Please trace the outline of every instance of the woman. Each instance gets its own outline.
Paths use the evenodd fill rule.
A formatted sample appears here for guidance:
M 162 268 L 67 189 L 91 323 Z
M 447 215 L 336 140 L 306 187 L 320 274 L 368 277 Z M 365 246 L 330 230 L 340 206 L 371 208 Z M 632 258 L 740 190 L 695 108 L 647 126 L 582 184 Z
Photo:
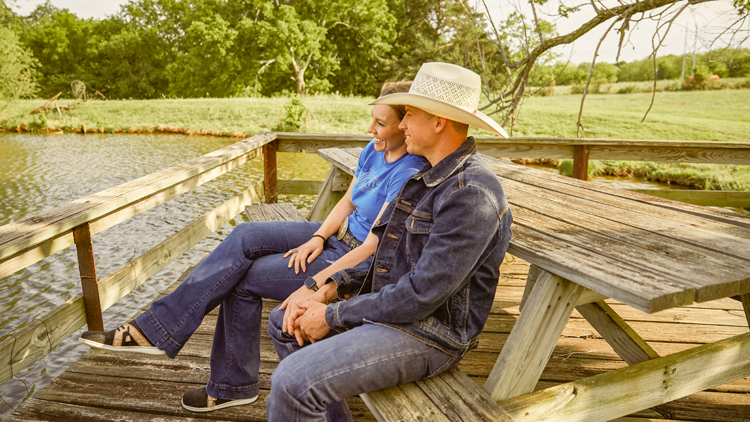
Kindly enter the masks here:
M 211 376 L 208 385 L 185 393 L 182 406 L 192 411 L 205 412 L 233 406 L 251 403 L 257 399 L 260 361 L 259 339 L 261 322 L 262 298 L 284 300 L 288 316 L 296 307 L 296 302 L 310 298 L 331 274 L 342 269 L 355 267 L 373 254 L 377 246 L 377 238 L 369 232 L 372 225 L 408 178 L 424 165 L 424 158 L 406 153 L 405 136 L 398 126 L 405 113 L 404 107 L 383 105 L 373 107 L 373 118 L 368 130 L 374 137 L 361 154 L 354 180 L 345 194 L 324 222 L 257 222 L 240 224 L 196 268 L 174 292 L 153 303 L 150 309 L 129 323 L 109 332 L 84 332 L 79 341 L 92 347 L 106 350 L 168 355 L 174 358 L 201 323 L 206 314 L 221 303 L 211 354 Z M 380 96 L 400 92 L 408 92 L 411 82 L 385 83 Z

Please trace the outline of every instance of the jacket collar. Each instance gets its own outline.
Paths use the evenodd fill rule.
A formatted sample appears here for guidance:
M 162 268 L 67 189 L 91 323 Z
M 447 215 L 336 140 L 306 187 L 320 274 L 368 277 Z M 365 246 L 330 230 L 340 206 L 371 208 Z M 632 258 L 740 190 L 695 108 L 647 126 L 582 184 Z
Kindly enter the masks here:
M 460 145 L 458 149 L 443 159 L 433 167 L 428 163 L 423 171 L 413 176 L 416 178 L 423 177 L 425 184 L 429 187 L 434 187 L 452 175 L 458 168 L 462 166 L 468 157 L 476 152 L 476 144 L 473 137 L 470 137 Z

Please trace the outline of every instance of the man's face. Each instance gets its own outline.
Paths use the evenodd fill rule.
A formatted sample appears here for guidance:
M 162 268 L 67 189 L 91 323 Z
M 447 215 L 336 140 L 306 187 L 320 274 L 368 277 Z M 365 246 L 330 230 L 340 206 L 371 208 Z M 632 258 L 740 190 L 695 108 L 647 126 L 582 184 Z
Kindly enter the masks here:
M 432 126 L 434 116 L 429 119 L 423 110 L 410 106 L 406 106 L 406 113 L 399 126 L 399 129 L 403 130 L 406 136 L 407 151 L 411 154 L 420 155 L 427 157 L 432 145 L 432 135 L 434 135 L 434 129 Z

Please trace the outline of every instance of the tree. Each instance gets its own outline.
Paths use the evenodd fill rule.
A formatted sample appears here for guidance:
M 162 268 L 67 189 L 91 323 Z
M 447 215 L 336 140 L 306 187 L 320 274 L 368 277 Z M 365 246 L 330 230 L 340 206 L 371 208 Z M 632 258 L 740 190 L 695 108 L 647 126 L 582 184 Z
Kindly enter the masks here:
M 36 81 L 38 61 L 35 59 L 30 51 L 22 46 L 18 37 L 12 30 L 0 26 L 0 56 L 3 58 L 0 62 L 0 100 L 7 101 L 23 98 L 28 98 L 34 95 L 38 89 Z
M 19 27 L 19 34 L 23 43 L 33 54 L 39 62 L 41 96 L 50 97 L 60 92 L 71 95 L 70 84 L 76 80 L 82 80 L 87 83 L 85 71 L 86 56 L 88 41 L 91 36 L 91 29 L 94 23 L 91 19 L 87 20 L 81 19 L 66 9 L 58 9 L 48 1 L 38 6 L 31 14 L 21 19 L 22 23 Z
M 528 31 L 515 32 L 510 34 L 504 33 L 492 23 L 495 36 L 494 41 L 499 48 L 499 54 L 508 75 L 504 89 L 496 94 L 487 105 L 481 108 L 490 114 L 503 113 L 503 125 L 514 119 L 530 79 L 532 70 L 549 51 L 558 46 L 571 43 L 598 27 L 602 26 L 606 28 L 604 35 L 597 46 L 588 74 L 586 86 L 592 81 L 599 48 L 606 37 L 613 30 L 618 33 L 620 49 L 629 40 L 628 34 L 636 28 L 641 21 L 650 20 L 656 22 L 657 27 L 652 39 L 651 58 L 651 74 L 654 79 L 654 95 L 656 91 L 657 58 L 659 50 L 678 16 L 691 6 L 706 2 L 719 0 L 642 0 L 595 2 L 568 5 L 567 0 L 560 0 L 554 4 L 548 0 L 529 0 L 532 18 L 523 18 L 524 27 L 533 28 L 539 38 L 533 39 L 528 36 Z M 586 8 L 594 17 L 582 21 L 579 27 L 567 34 L 552 36 L 545 36 L 542 29 L 549 24 L 538 17 L 537 7 L 545 6 L 551 15 L 568 18 Z M 741 31 L 750 14 L 750 0 L 733 0 L 739 16 L 724 27 L 722 33 Z M 578 134 L 582 131 L 581 118 L 587 89 L 584 88 L 578 122 Z M 518 20 L 517 16 L 511 15 L 507 21 Z

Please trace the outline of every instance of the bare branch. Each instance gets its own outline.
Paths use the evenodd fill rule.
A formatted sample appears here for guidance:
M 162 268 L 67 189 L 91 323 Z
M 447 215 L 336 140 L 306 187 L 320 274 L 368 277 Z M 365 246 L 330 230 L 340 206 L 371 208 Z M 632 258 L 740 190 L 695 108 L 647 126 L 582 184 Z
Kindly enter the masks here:
M 663 42 L 666 38 L 674 22 L 677 18 L 690 4 L 686 4 L 668 21 L 668 25 L 663 37 L 660 37 L 659 44 L 655 46 L 652 53 L 653 57 L 654 82 L 653 86 L 652 97 L 649 107 L 644 116 L 641 122 L 642 124 L 648 115 L 654 104 L 657 86 L 657 65 L 656 61 L 657 55 L 659 49 L 663 44 Z M 659 35 L 659 29 L 664 26 L 662 25 L 658 27 L 652 39 L 652 47 L 653 45 L 654 39 Z
M 535 23 L 538 34 L 539 35 L 540 43 L 544 43 L 544 38 L 540 27 L 539 22 L 537 15 L 536 8 L 534 4 L 534 0 L 529 0 L 533 13 Z
M 510 77 L 511 72 L 510 70 L 511 66 L 506 53 L 504 45 L 502 43 L 501 38 L 492 18 L 485 0 L 482 0 L 486 11 L 486 15 L 488 18 L 495 33 L 497 38 L 497 42 L 496 42 L 500 49 L 502 58 L 508 72 Z
M 593 74 L 594 68 L 600 47 L 604 40 L 617 22 L 621 19 L 617 17 L 612 23 L 605 32 L 597 45 L 592 61 L 588 78 L 582 97 L 577 124 L 577 137 L 580 138 L 580 134 L 582 127 L 581 121 L 582 117 L 582 113 L 586 96 Z

